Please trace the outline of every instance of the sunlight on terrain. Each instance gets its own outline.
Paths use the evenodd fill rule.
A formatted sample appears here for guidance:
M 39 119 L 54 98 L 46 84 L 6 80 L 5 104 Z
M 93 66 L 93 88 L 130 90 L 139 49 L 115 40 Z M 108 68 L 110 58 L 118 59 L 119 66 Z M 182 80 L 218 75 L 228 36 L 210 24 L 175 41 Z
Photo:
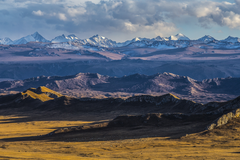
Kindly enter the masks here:
M 168 139 L 168 137 L 143 138 L 137 139 L 114 140 L 110 141 L 100 141 L 78 142 L 58 141 L 37 140 L 33 141 L 19 141 L 10 138 L 36 136 L 49 133 L 60 127 L 77 126 L 93 122 L 79 121 L 30 121 L 22 122 L 21 119 L 26 117 L 6 116 L 0 116 L 0 159 L 79 159 L 237 159 L 240 149 L 239 145 L 240 137 L 231 138 L 221 137 L 206 138 L 202 137 L 184 140 L 178 139 Z

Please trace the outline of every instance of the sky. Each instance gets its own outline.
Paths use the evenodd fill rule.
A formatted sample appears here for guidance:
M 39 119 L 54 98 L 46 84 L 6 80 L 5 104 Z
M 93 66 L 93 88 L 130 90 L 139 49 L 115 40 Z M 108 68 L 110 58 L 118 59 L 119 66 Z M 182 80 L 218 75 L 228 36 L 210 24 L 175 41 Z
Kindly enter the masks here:
M 4 0 L 0 0 L 0 38 L 8 37 L 15 40 L 38 31 L 41 35 L 50 40 L 57 36 L 64 34 L 67 35 L 74 34 L 81 39 L 85 39 L 97 34 L 111 39 L 120 42 L 132 39 L 135 37 L 140 37 L 153 38 L 159 36 L 167 37 L 181 33 L 192 39 L 197 39 L 206 35 L 210 35 L 219 40 L 227 38 L 229 36 L 240 37 L 240 0 L 228 0 L 224 1 L 220 0 L 88 0 Z

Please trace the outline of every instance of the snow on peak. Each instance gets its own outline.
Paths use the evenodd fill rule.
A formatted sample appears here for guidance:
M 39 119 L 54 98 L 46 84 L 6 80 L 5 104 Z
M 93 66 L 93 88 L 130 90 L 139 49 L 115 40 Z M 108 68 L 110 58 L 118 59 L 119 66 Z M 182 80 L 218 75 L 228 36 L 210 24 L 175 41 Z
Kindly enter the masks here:
M 162 41 L 166 39 L 160 36 L 155 37 L 157 38 L 151 39 L 157 41 Z
M 174 40 L 172 41 L 181 40 L 191 40 L 189 38 L 184 35 L 180 33 L 174 36 L 173 35 L 169 37 L 169 40 Z
M 223 41 L 232 43 L 236 43 L 240 42 L 240 38 L 236 37 L 228 36 L 230 37 L 225 38 L 227 39 L 221 40 Z
M 34 33 L 25 37 L 23 37 L 19 39 L 14 41 L 13 44 L 17 44 L 15 45 L 21 44 L 25 44 L 29 42 L 50 42 L 47 40 L 37 32 Z
M 185 37 L 185 35 L 181 33 L 179 33 L 175 36 Z
M 174 77 L 178 77 L 180 76 L 173 73 L 168 72 L 164 72 L 163 75 Z
M 107 39 L 108 40 L 106 37 L 100 36 L 98 35 L 99 34 L 95 35 L 90 38 L 88 38 L 96 42 Z
M 203 37 L 198 39 L 198 41 L 205 42 L 203 43 L 208 43 L 212 41 L 216 41 L 216 39 L 209 35 L 207 35 L 203 36 Z
M 193 44 L 199 43 L 199 44 L 203 43 L 216 42 L 216 46 L 222 42 L 221 45 L 227 43 L 228 47 L 239 47 L 240 39 L 240 38 L 236 37 L 232 37 L 230 36 L 225 39 L 221 41 L 218 41 L 214 38 L 208 35 L 205 35 L 204 37 L 197 39 L 199 40 L 192 41 L 182 33 L 178 33 L 178 34 L 170 36 L 171 37 L 164 37 L 158 36 L 155 38 L 150 39 L 148 38 L 143 38 L 137 37 L 127 41 L 120 43 L 118 43 L 112 40 L 102 36 L 100 36 L 97 34 L 87 39 L 82 39 L 84 40 L 79 39 L 76 35 L 72 34 L 66 36 L 63 34 L 54 38 L 51 42 L 54 43 L 59 43 L 70 42 L 74 41 L 79 43 L 80 45 L 84 45 L 84 46 L 97 48 L 102 47 L 106 48 L 121 47 L 129 46 L 130 47 L 148 47 L 160 49 L 171 49 L 187 47 L 192 44 L 195 43 Z M 21 38 L 12 42 L 12 40 L 8 38 L 0 39 L 0 44 L 25 44 L 29 42 L 50 42 L 43 37 L 37 32 L 36 32 L 32 34 Z
M 117 47 L 117 43 L 114 41 L 112 41 L 112 40 L 102 36 L 99 36 L 98 34 L 96 35 L 95 35 L 88 39 L 81 40 L 82 44 L 85 45 L 91 45 L 95 46 L 108 48 L 113 47 Z
M 136 38 L 132 39 L 132 43 L 133 42 L 141 41 L 141 38 L 139 37 L 134 37 Z
M 58 36 L 51 40 L 52 43 L 59 43 L 71 41 L 63 34 L 60 36 Z
M 29 35 L 35 40 L 33 41 L 40 42 L 50 42 L 47 40 L 41 35 L 37 32 L 33 33 L 35 34 Z
M 4 38 L 0 38 L 0 44 L 7 45 L 14 43 L 13 42 L 10 38 L 6 37 Z
M 66 37 L 66 38 L 70 40 L 70 41 L 74 41 L 80 39 L 76 36 L 77 35 L 71 34 Z

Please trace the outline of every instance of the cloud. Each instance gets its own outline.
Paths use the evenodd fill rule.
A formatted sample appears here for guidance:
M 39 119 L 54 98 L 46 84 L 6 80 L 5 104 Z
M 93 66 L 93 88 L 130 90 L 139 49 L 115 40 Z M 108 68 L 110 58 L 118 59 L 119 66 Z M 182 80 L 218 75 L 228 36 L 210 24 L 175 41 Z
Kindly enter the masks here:
M 236 5 L 240 6 L 240 0 L 235 0 Z
M 235 13 L 231 11 L 226 13 L 228 15 L 222 18 L 224 19 L 222 20 L 223 24 L 224 24 L 230 27 L 231 28 L 236 28 L 240 29 L 240 15 Z
M 186 9 L 188 15 L 194 17 L 196 17 L 201 25 L 206 27 L 207 26 L 211 26 L 212 24 L 216 24 L 220 26 L 226 26 L 230 28 L 233 28 L 240 29 L 240 25 L 239 21 L 240 13 L 239 6 L 240 8 L 240 0 L 236 0 L 235 3 L 225 2 L 206 2 L 208 1 L 200 2 L 195 2 L 191 4 L 188 5 Z
M 235 0 L 234 3 L 209 0 L 184 0 L 182 1 L 176 0 L 100 0 L 90 1 L 84 0 L 82 4 L 77 0 L 38 0 L 34 1 L 30 0 L 10 0 L 6 1 L 0 0 L 0 15 L 3 14 L 7 16 L 2 18 L 1 19 L 0 27 L 7 30 L 17 28 L 16 26 L 24 30 L 31 28 L 31 30 L 43 29 L 43 28 L 72 33 L 105 33 L 110 35 L 112 34 L 119 33 L 127 35 L 133 35 L 141 33 L 152 35 L 160 35 L 167 36 L 179 30 L 179 26 L 190 25 L 194 26 L 198 25 L 204 28 L 209 28 L 215 25 L 230 27 L 228 28 L 240 29 L 240 0 Z
M 65 14 L 61 13 L 58 14 L 60 20 L 66 21 L 67 19 Z
M 75 17 L 79 15 L 83 15 L 86 11 L 85 8 L 81 7 L 71 7 L 67 8 L 67 13 L 70 15 L 68 16 Z
M 45 13 L 40 10 L 36 11 L 31 12 L 35 15 L 39 16 L 43 16 L 44 14 Z

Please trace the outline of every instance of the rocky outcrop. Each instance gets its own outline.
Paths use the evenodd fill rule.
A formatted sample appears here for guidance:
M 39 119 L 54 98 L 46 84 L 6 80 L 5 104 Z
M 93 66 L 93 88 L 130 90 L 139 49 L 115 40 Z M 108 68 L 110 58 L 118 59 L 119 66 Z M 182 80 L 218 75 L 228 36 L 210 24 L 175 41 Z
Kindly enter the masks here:
M 208 126 L 207 125 L 207 130 L 210 130 L 223 125 L 227 124 L 229 120 L 233 119 L 234 118 L 238 118 L 240 115 L 240 109 L 237 109 L 233 111 L 223 115 L 217 119 L 212 123 Z
M 125 100 L 125 102 L 142 102 L 153 103 L 157 105 L 159 105 L 171 102 L 176 103 L 178 103 L 180 99 L 181 98 L 179 98 L 176 96 L 172 94 L 165 94 L 167 95 L 159 96 L 153 96 L 147 95 L 137 96 L 131 97 Z

